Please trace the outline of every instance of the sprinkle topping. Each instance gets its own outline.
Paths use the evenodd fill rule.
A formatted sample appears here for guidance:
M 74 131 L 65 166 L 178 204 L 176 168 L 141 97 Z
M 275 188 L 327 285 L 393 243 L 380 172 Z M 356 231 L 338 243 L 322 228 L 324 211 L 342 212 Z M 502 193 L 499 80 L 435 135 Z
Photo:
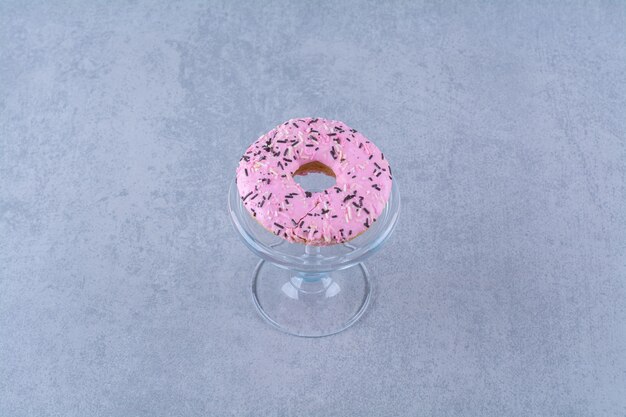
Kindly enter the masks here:
M 240 160 L 237 170 L 236 182 L 243 204 L 255 219 L 273 233 L 289 241 L 317 245 L 330 245 L 348 241 L 371 227 L 386 205 L 392 187 L 392 175 L 388 161 L 375 145 L 360 133 L 341 122 L 317 118 L 291 119 L 262 136 L 248 148 Z M 313 162 L 331 169 L 335 175 L 336 185 L 318 193 L 304 190 L 292 177 L 301 166 Z

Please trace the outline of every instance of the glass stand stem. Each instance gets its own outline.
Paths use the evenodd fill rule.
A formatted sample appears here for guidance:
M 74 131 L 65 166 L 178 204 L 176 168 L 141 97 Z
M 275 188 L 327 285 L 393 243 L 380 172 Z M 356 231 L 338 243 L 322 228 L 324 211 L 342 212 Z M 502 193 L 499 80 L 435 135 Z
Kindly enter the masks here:
M 321 248 L 318 246 L 306 245 L 305 248 L 304 255 L 302 256 L 305 265 L 307 265 L 319 263 L 322 258 L 321 252 Z M 307 272 L 298 272 L 296 276 L 292 278 L 292 282 L 295 278 L 298 281 L 302 281 L 308 283 L 312 283 L 319 282 L 325 279 L 330 280 L 329 274 L 325 272 L 321 273 Z
M 332 297 L 338 294 L 341 290 L 338 284 L 334 283 L 328 272 L 294 272 L 296 273 L 282 287 L 282 291 L 291 298 L 298 299 L 308 295 L 316 295 L 320 294 L 325 297 Z M 304 264 L 309 265 L 318 263 L 322 257 L 320 247 L 307 245 L 303 256 Z

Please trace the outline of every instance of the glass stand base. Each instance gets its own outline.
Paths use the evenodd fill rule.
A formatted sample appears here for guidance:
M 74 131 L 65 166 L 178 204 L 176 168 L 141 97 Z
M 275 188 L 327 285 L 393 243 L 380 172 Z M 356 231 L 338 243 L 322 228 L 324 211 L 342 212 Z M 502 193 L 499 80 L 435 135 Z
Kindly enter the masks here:
M 261 260 L 255 269 L 251 288 L 253 299 L 257 309 L 263 318 L 279 330 L 289 334 L 305 337 L 322 337 L 338 333 L 354 324 L 364 313 L 370 301 L 372 290 L 368 272 L 362 262 L 351 267 L 330 272 L 299 272 L 279 267 L 270 262 Z

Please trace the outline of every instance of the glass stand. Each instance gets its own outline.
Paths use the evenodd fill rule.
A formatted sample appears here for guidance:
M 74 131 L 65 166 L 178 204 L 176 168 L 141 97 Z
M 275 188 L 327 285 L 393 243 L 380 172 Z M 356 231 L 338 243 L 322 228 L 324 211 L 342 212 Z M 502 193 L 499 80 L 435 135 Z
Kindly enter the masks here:
M 249 215 L 242 203 L 235 184 L 231 186 L 229 193 L 229 210 L 233 224 L 246 245 L 261 259 L 253 272 L 251 290 L 253 300 L 258 311 L 265 320 L 283 332 L 304 337 L 320 337 L 335 334 L 351 326 L 364 314 L 372 296 L 372 285 L 369 273 L 362 261 L 379 249 L 392 232 L 396 224 L 400 206 L 400 200 L 397 186 L 394 182 L 390 199 L 385 209 L 370 229 L 348 243 L 321 247 L 290 243 L 266 230 Z

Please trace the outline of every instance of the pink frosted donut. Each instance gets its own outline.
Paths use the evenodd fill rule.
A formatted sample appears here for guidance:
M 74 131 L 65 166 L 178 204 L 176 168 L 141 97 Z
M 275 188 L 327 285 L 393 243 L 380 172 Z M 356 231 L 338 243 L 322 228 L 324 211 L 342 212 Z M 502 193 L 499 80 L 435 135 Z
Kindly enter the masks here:
M 289 241 L 319 246 L 330 245 L 349 241 L 368 229 L 382 212 L 388 200 L 392 185 L 392 175 L 390 166 L 381 151 L 363 135 L 339 121 L 316 118 L 291 119 L 262 136 L 248 148 L 242 157 L 237 169 L 236 181 L 243 203 L 252 216 L 262 225 L 273 233 Z M 336 185 L 320 192 L 305 191 L 293 178 L 294 174 L 303 175 L 309 172 L 323 172 L 336 178 Z

